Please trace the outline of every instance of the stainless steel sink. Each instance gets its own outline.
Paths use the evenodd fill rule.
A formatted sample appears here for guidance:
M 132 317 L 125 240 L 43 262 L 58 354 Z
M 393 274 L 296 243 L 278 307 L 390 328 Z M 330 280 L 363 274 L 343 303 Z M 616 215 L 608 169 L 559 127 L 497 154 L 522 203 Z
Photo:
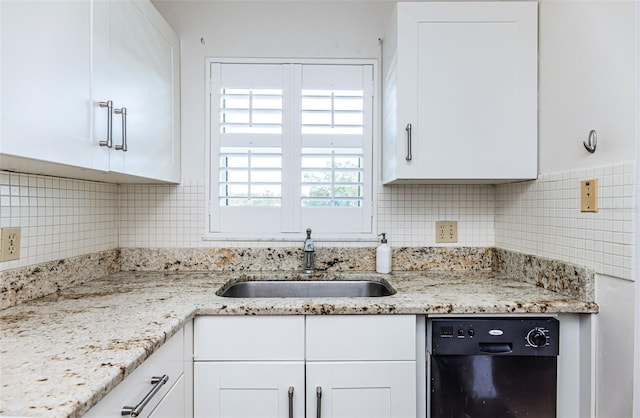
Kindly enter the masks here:
M 283 298 L 294 297 L 305 298 L 328 297 L 378 297 L 394 295 L 397 291 L 384 280 L 256 280 L 242 281 L 232 280 L 215 293 L 219 296 L 234 298 Z

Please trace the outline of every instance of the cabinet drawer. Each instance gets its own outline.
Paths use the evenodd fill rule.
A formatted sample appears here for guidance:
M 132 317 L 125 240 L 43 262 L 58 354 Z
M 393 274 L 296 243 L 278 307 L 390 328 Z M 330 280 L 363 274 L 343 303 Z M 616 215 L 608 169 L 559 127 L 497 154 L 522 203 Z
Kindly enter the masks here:
M 306 359 L 311 361 L 332 360 L 416 360 L 416 317 L 411 315 L 358 315 L 350 316 L 332 315 L 330 316 L 308 316 L 306 323 L 307 344 L 306 351 Z
M 136 406 L 153 387 L 150 380 L 155 376 L 168 375 L 169 380 L 160 389 L 146 406 L 141 416 L 146 416 L 153 410 L 182 375 L 184 368 L 183 356 L 184 352 L 184 339 L 182 329 L 163 345 L 106 396 L 84 416 L 90 418 L 121 417 L 121 411 L 124 406 Z
M 304 360 L 304 316 L 276 316 L 226 317 L 204 316 L 195 318 L 194 325 L 194 360 L 198 361 L 253 360 Z

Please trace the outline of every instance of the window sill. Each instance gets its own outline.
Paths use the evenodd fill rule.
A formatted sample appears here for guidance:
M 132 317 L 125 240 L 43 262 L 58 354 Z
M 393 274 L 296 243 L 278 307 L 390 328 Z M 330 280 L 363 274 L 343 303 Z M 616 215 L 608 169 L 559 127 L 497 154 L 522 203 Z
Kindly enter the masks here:
M 223 233 L 218 234 L 216 233 L 205 234 L 202 238 L 203 241 L 220 242 L 248 242 L 253 243 L 257 242 L 266 243 L 302 243 L 306 237 L 305 233 L 301 232 L 285 236 L 275 236 L 271 237 L 244 235 L 229 234 Z M 325 235 L 313 233 L 312 238 L 319 243 L 352 243 L 356 244 L 365 243 L 377 243 L 379 240 L 375 234 L 365 234 L 355 237 L 351 233 L 349 237 L 332 234 Z

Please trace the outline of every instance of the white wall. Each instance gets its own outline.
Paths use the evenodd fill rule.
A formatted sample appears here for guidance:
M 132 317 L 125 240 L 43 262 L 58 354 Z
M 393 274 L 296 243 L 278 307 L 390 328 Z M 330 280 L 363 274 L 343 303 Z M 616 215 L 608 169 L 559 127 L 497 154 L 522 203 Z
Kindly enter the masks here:
M 636 96 L 638 91 L 636 65 L 637 37 L 636 31 L 635 10 L 637 2 L 616 0 L 594 1 L 589 0 L 577 1 L 541 0 L 539 10 L 540 21 L 539 42 L 539 168 L 540 174 L 613 164 L 636 159 Z M 589 154 L 582 145 L 591 128 L 598 132 L 598 147 L 595 154 Z
M 638 98 L 640 94 L 638 80 L 638 3 L 634 1 L 565 1 L 543 0 L 540 5 L 540 83 L 539 110 L 540 154 L 539 169 L 541 173 L 565 172 L 569 170 L 607 166 L 626 161 L 636 161 L 632 183 L 623 192 L 623 205 L 604 209 L 614 219 L 626 219 L 633 223 L 634 240 L 627 240 L 621 235 L 623 242 L 616 242 L 612 233 L 609 246 L 622 245 L 632 261 L 623 276 L 636 281 L 638 273 L 638 190 L 640 186 L 638 179 Z M 621 280 L 619 274 L 614 277 L 598 275 L 596 281 L 596 300 L 599 304 L 601 312 L 598 317 L 596 368 L 596 416 L 634 416 L 634 393 L 636 400 L 635 416 L 639 415 L 640 377 L 640 347 L 634 347 L 638 326 L 636 310 L 639 283 Z M 591 128 L 598 131 L 598 149 L 592 156 L 580 145 Z M 603 216 L 602 212 L 593 217 L 595 226 Z

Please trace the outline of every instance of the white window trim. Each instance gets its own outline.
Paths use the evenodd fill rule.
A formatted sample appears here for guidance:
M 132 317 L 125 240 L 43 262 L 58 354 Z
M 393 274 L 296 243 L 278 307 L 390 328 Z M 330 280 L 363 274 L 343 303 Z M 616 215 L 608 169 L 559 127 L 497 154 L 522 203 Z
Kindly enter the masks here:
M 371 221 L 371 233 L 324 233 L 319 230 L 314 230 L 312 236 L 317 239 L 327 242 L 378 242 L 376 230 L 377 220 L 377 212 L 376 208 L 378 184 L 380 168 L 380 85 L 377 59 L 302 59 L 280 58 L 275 59 L 223 58 L 210 57 L 205 60 L 205 101 L 206 105 L 205 130 L 206 157 L 205 190 L 205 228 L 203 240 L 208 241 L 228 241 L 297 242 L 304 238 L 304 231 L 307 227 L 301 227 L 302 231 L 298 231 L 287 233 L 274 233 L 269 236 L 258 234 L 218 232 L 210 232 L 211 212 L 217 205 L 217 201 L 212 201 L 211 182 L 211 126 L 212 104 L 209 98 L 213 87 L 210 80 L 209 73 L 212 63 L 267 64 L 313 64 L 328 65 L 332 64 L 355 65 L 371 65 L 373 69 L 373 83 L 372 88 L 373 98 L 371 166 L 371 202 L 363 202 L 370 205 Z

